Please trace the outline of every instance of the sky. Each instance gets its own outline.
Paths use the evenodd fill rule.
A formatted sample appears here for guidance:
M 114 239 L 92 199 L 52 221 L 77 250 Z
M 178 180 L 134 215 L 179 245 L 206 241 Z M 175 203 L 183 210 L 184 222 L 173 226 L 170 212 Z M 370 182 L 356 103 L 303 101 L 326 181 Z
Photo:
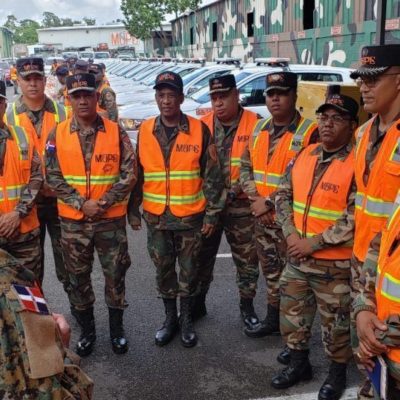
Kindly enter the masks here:
M 61 18 L 70 18 L 74 20 L 80 20 L 84 17 L 95 18 L 97 23 L 102 24 L 123 18 L 120 8 L 120 0 L 0 0 L 0 25 L 4 24 L 7 15 L 12 14 L 16 16 L 18 20 L 27 19 L 27 18 L 41 21 L 43 12 L 46 11 L 52 12 Z M 215 0 L 203 0 L 202 5 L 209 4 Z

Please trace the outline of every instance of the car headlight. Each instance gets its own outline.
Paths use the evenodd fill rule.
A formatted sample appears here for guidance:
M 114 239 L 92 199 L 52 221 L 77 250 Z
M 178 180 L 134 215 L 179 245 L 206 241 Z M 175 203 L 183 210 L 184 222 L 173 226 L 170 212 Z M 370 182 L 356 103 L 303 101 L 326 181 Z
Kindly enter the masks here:
M 143 120 L 138 119 L 124 118 L 120 118 L 120 120 L 119 120 L 122 127 L 126 130 L 138 130 L 143 121 Z

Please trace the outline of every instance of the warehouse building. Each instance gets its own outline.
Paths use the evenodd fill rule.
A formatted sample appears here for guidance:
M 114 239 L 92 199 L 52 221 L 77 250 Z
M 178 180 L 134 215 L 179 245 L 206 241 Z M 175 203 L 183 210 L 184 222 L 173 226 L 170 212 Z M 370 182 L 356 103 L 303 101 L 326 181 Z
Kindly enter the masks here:
M 185 57 L 205 57 L 208 61 L 220 57 L 237 57 L 249 62 L 255 58 L 274 56 L 289 57 L 293 63 L 315 64 L 350 67 L 357 63 L 360 49 L 363 45 L 374 43 L 376 30 L 377 8 L 378 0 L 298 0 L 294 1 L 282 0 L 219 0 L 201 8 L 195 12 L 187 13 L 172 21 L 173 47 L 169 48 L 170 55 Z M 400 0 L 387 0 L 386 43 L 400 43 Z

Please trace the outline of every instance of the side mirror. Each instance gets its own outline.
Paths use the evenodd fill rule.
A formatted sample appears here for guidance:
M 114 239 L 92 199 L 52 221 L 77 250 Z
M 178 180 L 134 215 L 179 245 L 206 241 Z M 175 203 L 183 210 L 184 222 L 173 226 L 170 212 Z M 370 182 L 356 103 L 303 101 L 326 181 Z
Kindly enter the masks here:
M 248 96 L 244 95 L 241 94 L 239 97 L 239 102 L 241 106 L 247 106 L 249 104 L 249 100 Z
M 190 88 L 189 89 L 187 93 L 187 95 L 190 95 L 194 93 L 198 90 L 198 87 L 195 86 Z

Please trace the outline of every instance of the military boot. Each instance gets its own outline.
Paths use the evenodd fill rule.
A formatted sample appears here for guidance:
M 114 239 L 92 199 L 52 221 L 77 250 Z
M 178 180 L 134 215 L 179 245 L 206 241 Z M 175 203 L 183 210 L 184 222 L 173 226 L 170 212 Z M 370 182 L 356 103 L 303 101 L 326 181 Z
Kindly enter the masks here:
M 207 315 L 207 310 L 205 302 L 206 298 L 206 293 L 201 293 L 193 298 L 192 311 L 192 320 L 195 321 Z
M 301 381 L 306 381 L 312 379 L 312 368 L 308 358 L 308 350 L 291 350 L 291 359 L 288 367 L 284 368 L 279 374 L 274 377 L 271 382 L 271 386 L 277 389 L 285 389 L 293 386 Z
M 76 348 L 76 353 L 81 357 L 85 357 L 91 354 L 96 340 L 95 322 L 94 317 L 94 311 L 92 306 L 91 308 L 84 310 L 78 310 L 74 308 L 72 314 L 76 319 L 81 328 L 81 334 L 78 342 Z
M 192 347 L 196 345 L 198 339 L 193 327 L 193 322 L 191 314 L 191 306 L 192 298 L 188 297 L 180 298 L 180 314 L 181 336 L 181 341 L 184 347 Z
M 280 335 L 279 316 L 279 309 L 273 306 L 268 305 L 268 309 L 266 318 L 262 321 L 255 325 L 251 327 L 246 327 L 244 331 L 246 335 L 252 338 L 257 338 L 264 337 L 268 335 Z
M 339 400 L 343 393 L 345 389 L 346 385 L 346 378 L 347 364 L 343 363 L 339 363 L 332 361 L 330 366 L 328 375 L 322 386 L 319 391 L 318 400 Z
M 240 301 L 240 311 L 242 319 L 245 325 L 250 329 L 254 329 L 259 322 L 258 316 L 256 314 L 254 310 L 253 303 L 253 299 L 241 298 Z
M 123 316 L 124 310 L 121 309 L 109 308 L 109 318 L 110 336 L 112 347 L 113 352 L 117 354 L 122 354 L 127 352 L 128 348 L 128 342 L 125 336 L 123 326 Z
M 286 345 L 282 351 L 281 351 L 277 357 L 277 361 L 282 364 L 285 365 L 289 365 L 291 357 L 290 352 L 290 348 Z
M 177 310 L 176 303 L 176 299 L 163 299 L 165 310 L 166 318 L 162 326 L 156 333 L 155 337 L 155 341 L 156 345 L 161 346 L 168 344 L 172 340 L 176 333 L 179 327 L 178 322 Z

